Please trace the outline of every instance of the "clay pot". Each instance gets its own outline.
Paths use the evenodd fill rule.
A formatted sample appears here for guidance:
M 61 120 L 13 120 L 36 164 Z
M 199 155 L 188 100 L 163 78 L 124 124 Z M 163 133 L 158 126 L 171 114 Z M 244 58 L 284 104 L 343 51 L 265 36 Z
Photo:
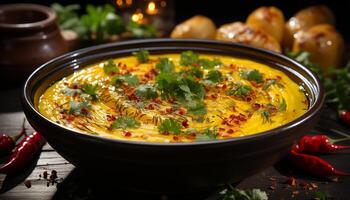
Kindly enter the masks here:
M 34 4 L 11 4 L 0 6 L 0 81 L 14 85 L 20 83 L 32 72 L 39 66 L 49 60 L 65 53 L 68 51 L 68 46 L 65 40 L 63 39 L 56 21 L 57 17 L 54 11 L 48 7 Z

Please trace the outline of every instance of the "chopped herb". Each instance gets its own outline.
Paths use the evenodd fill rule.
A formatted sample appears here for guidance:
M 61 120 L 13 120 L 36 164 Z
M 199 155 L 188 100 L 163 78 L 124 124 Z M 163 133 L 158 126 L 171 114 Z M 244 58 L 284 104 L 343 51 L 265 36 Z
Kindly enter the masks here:
M 259 189 L 246 190 L 246 191 L 235 188 L 231 186 L 229 186 L 229 187 L 219 192 L 218 200 L 268 200 L 268 196 L 267 196 L 266 192 L 262 191 Z
M 282 100 L 279 105 L 279 111 L 286 111 L 287 106 L 286 102 L 284 98 L 282 98 Z
M 272 123 L 272 121 L 270 117 L 271 117 L 271 116 L 270 112 L 266 110 L 262 110 L 260 113 L 263 120 L 263 123 Z
M 87 115 L 89 110 L 91 109 L 91 105 L 87 102 L 81 102 L 71 101 L 70 104 L 69 114 L 70 114 Z
M 212 128 L 207 128 L 197 134 L 196 135 L 196 141 L 203 141 L 216 139 L 218 135 L 216 127 Z
M 234 84 L 231 90 L 228 91 L 228 94 L 231 95 L 238 97 L 245 97 L 249 95 L 253 90 L 250 86 L 246 85 L 238 84 Z
M 171 118 L 167 118 L 169 119 L 165 119 L 158 127 L 158 131 L 162 134 L 172 134 L 177 135 L 181 133 L 182 125 L 178 122 L 175 120 Z
M 95 85 L 91 84 L 85 84 L 82 89 L 83 92 L 91 96 L 93 100 L 96 100 L 97 98 L 97 92 L 98 86 L 96 83 Z
M 157 91 L 155 87 L 151 85 L 139 85 L 136 89 L 135 94 L 137 97 L 145 99 L 153 99 L 157 97 L 158 96 Z
M 124 116 L 120 116 L 112 123 L 111 128 L 114 129 L 125 129 L 130 128 L 132 129 L 139 128 L 141 124 L 136 120 L 130 117 Z
M 207 108 L 205 103 L 201 101 L 191 101 L 187 103 L 186 104 L 186 108 L 188 112 L 189 113 L 195 115 L 203 115 L 207 114 Z
M 221 59 L 220 61 L 218 58 L 214 58 L 213 60 L 203 59 L 201 59 L 199 60 L 199 64 L 202 68 L 207 69 L 213 69 L 214 67 L 222 65 Z
M 111 81 L 112 84 L 119 85 L 124 83 L 131 86 L 137 86 L 139 83 L 138 77 L 135 75 L 128 74 L 126 75 L 118 75 L 113 77 Z
M 195 53 L 192 51 L 185 51 L 181 53 L 180 60 L 180 64 L 184 66 L 188 66 L 190 65 L 197 64 L 199 60 L 199 54 Z
M 198 67 L 193 67 L 193 65 L 190 69 L 182 70 L 180 73 L 183 75 L 192 76 L 198 78 L 203 78 L 203 71 Z
M 113 60 L 114 59 L 109 59 L 105 64 L 104 62 L 103 68 L 104 72 L 108 75 L 110 75 L 118 72 L 119 70 Z
M 175 74 L 165 73 L 160 73 L 156 78 L 157 87 L 160 91 L 163 98 L 175 98 L 176 100 L 183 101 L 201 100 L 203 99 L 205 95 L 205 91 L 203 85 L 194 80 L 190 77 L 182 77 Z
M 263 87 L 263 90 L 267 90 L 271 87 L 269 86 L 276 85 L 281 88 L 284 88 L 284 85 L 279 82 L 278 80 L 274 79 L 269 79 L 271 80 L 267 80 Z
M 168 58 L 160 58 L 158 63 L 156 65 L 156 69 L 161 72 L 169 73 L 173 73 L 175 70 L 175 66 L 173 62 L 174 61 L 172 61 Z
M 223 80 L 222 73 L 220 71 L 216 70 L 212 70 L 210 71 L 209 71 L 205 78 L 205 81 L 210 83 L 212 84 L 219 83 Z
M 240 74 L 241 77 L 247 80 L 251 81 L 255 81 L 257 83 L 262 83 L 263 81 L 263 77 L 262 72 L 261 74 L 258 70 L 254 69 L 255 70 L 246 71 L 242 71 Z
M 132 55 L 135 56 L 140 63 L 147 63 L 149 59 L 149 51 L 142 49 L 141 49 L 137 52 L 133 52 Z
M 314 193 L 314 199 L 317 200 L 327 200 L 331 199 L 331 196 L 326 192 L 320 191 L 318 191 Z

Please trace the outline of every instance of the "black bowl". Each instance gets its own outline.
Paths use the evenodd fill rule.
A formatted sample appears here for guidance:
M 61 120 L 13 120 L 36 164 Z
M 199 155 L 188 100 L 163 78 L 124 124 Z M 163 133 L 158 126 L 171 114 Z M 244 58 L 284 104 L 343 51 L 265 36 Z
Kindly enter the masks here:
M 25 114 L 31 125 L 45 137 L 48 142 L 57 152 L 74 165 L 97 174 L 104 172 L 117 178 L 115 183 L 127 187 L 158 192 L 187 192 L 209 188 L 230 182 L 237 182 L 262 170 L 272 165 L 285 156 L 294 141 L 311 130 L 318 121 L 321 108 L 324 101 L 324 92 L 318 79 L 310 70 L 291 59 L 273 52 L 239 44 L 200 40 L 187 40 L 156 39 L 152 40 L 142 40 L 101 45 L 79 50 L 59 57 L 46 63 L 32 73 L 26 82 L 23 91 L 23 106 Z M 283 71 L 296 82 L 304 87 L 310 106 L 308 111 L 296 120 L 277 128 L 255 135 L 223 140 L 187 143 L 161 143 L 139 142 L 110 139 L 74 131 L 49 120 L 39 113 L 37 106 L 39 98 L 49 86 L 64 77 L 88 65 L 113 57 L 127 56 L 140 48 L 147 49 L 153 54 L 180 52 L 186 50 L 192 50 L 197 52 L 236 56 L 261 62 Z

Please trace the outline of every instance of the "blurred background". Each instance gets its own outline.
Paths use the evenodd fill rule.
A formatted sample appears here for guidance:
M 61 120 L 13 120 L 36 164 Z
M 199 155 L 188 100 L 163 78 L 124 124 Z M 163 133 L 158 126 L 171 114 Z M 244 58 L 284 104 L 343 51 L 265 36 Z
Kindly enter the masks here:
M 350 1 L 324 0 L 266 0 L 262 1 L 254 0 L 234 1 L 220 0 L 171 0 L 173 1 L 166 0 L 167 3 L 173 4 L 174 14 L 174 22 L 170 22 L 176 24 L 197 14 L 202 14 L 214 20 L 214 21 L 217 26 L 234 21 L 244 21 L 248 14 L 255 9 L 261 6 L 275 6 L 281 9 L 287 19 L 301 9 L 312 5 L 323 4 L 330 8 L 334 13 L 336 17 L 336 24 L 337 28 L 343 35 L 347 41 L 350 39 L 349 15 L 350 7 Z M 130 2 L 133 5 L 129 7 L 131 12 L 141 8 L 137 6 L 141 4 L 145 5 L 143 9 L 146 9 L 146 7 L 148 0 L 119 0 L 114 1 L 108 0 L 63 0 L 57 1 L 48 0 L 44 1 L 38 0 L 24 0 L 20 1 L 14 0 L 1 0 L 1 3 L 5 4 L 12 3 L 36 3 L 49 6 L 53 3 L 58 2 L 63 5 L 74 4 L 78 4 L 84 8 L 86 4 L 93 4 L 97 5 L 107 3 L 111 3 L 115 5 L 121 1 L 126 8 Z M 121 9 L 117 13 L 122 11 Z

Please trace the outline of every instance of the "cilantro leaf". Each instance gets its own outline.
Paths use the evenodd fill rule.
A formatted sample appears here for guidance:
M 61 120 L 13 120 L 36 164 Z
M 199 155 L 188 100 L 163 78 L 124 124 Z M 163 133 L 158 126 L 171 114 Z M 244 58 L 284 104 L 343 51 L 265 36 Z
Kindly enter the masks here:
M 223 80 L 222 73 L 220 71 L 216 70 L 213 70 L 209 71 L 205 78 L 205 82 L 206 81 L 213 84 L 218 83 L 219 83 Z
M 203 78 L 203 71 L 198 67 L 191 67 L 191 68 L 184 70 L 183 69 L 180 73 L 186 77 L 187 76 L 192 76 L 198 78 Z
M 262 191 L 259 189 L 246 190 L 246 191 L 235 188 L 231 186 L 230 186 L 219 192 L 219 195 L 218 200 L 268 200 L 268 196 L 267 196 L 266 192 Z
M 147 63 L 149 59 L 149 51 L 142 49 L 141 49 L 137 52 L 133 52 L 132 55 L 135 56 L 140 63 Z
M 70 114 L 87 115 L 89 110 L 91 109 L 91 105 L 87 102 L 81 102 L 71 101 L 70 104 L 70 108 L 68 112 Z
M 261 74 L 258 70 L 254 69 L 255 70 L 246 71 L 242 71 L 240 74 L 241 77 L 247 80 L 251 81 L 255 81 L 257 83 L 262 83 L 263 81 L 263 77 L 262 72 Z
M 119 85 L 124 83 L 131 86 L 137 86 L 139 83 L 138 77 L 135 75 L 128 74 L 126 75 L 119 75 L 112 77 L 111 82 L 112 84 Z
M 331 196 L 326 192 L 320 191 L 318 191 L 314 193 L 314 199 L 321 200 L 326 200 L 331 199 Z
M 260 112 L 261 116 L 263 120 L 263 123 L 272 123 L 272 121 L 270 117 L 271 117 L 271 113 L 267 110 L 263 110 L 261 111 Z
M 199 59 L 199 54 L 195 53 L 192 51 L 185 51 L 181 53 L 180 60 L 180 64 L 184 66 L 187 66 L 192 65 L 198 63 Z
M 234 84 L 231 90 L 228 91 L 229 96 L 230 95 L 233 95 L 237 97 L 244 97 L 250 94 L 253 90 L 250 86 L 246 85 L 238 84 Z
M 181 133 L 182 125 L 178 122 L 175 120 L 171 118 L 167 118 L 169 119 L 165 119 L 158 127 L 158 131 L 162 134 L 172 134 L 177 135 Z
M 189 113 L 195 115 L 203 115 L 207 114 L 207 108 L 205 103 L 201 101 L 191 101 L 189 102 L 185 105 L 185 106 L 188 112 Z
M 197 131 L 196 137 L 196 141 L 203 141 L 216 139 L 218 135 L 216 127 L 212 128 L 207 128 L 200 132 L 198 133 Z
M 168 58 L 160 58 L 158 63 L 156 65 L 156 69 L 161 72 L 169 73 L 173 73 L 175 70 L 175 66 L 173 62 L 174 61 L 172 61 Z
M 140 85 L 136 88 L 135 95 L 140 98 L 147 99 L 152 99 L 157 98 L 158 94 L 157 95 L 157 91 L 155 87 L 150 85 L 147 85 L 143 84 L 145 85 Z
M 221 59 L 220 61 L 218 58 L 214 58 L 213 60 L 205 59 L 200 59 L 198 62 L 201 67 L 205 69 L 213 69 L 214 67 L 222 65 Z
M 287 106 L 286 102 L 284 98 L 282 98 L 282 100 L 279 105 L 279 111 L 286 111 Z
M 124 116 L 120 116 L 112 123 L 111 128 L 114 129 L 125 129 L 130 128 L 132 129 L 139 128 L 141 124 L 136 120 L 130 117 Z
M 85 84 L 82 89 L 83 92 L 89 95 L 94 99 L 97 99 L 97 92 L 98 86 L 96 83 L 95 85 L 91 84 Z
M 105 64 L 104 62 L 103 69 L 105 73 L 105 74 L 109 75 L 119 72 L 119 70 L 113 60 L 114 59 L 109 59 Z
M 269 89 L 272 85 L 276 85 L 281 88 L 284 88 L 284 85 L 277 80 L 275 79 L 269 79 L 271 80 L 267 80 L 263 87 L 263 91 L 264 89 L 265 91 Z

